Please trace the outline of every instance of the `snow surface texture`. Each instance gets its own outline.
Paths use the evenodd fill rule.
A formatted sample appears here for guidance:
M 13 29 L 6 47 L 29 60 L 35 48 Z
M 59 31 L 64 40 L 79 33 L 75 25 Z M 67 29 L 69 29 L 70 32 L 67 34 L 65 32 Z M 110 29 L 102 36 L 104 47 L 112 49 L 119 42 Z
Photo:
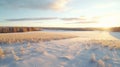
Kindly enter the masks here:
M 112 33 L 96 31 L 87 31 L 77 32 L 79 31 L 73 32 L 72 31 L 68 33 L 73 35 L 73 34 L 78 36 L 79 37 L 66 39 L 58 40 L 42 41 L 31 43 L 32 42 L 21 43 L 17 43 L 9 45 L 7 44 L 1 44 L 0 47 L 0 67 L 119 67 L 120 65 L 120 50 L 117 45 L 119 45 L 120 43 L 120 42 L 119 38 L 118 38 L 114 37 L 117 36 L 118 37 L 120 37 L 120 33 L 116 33 L 112 32 Z M 116 36 L 110 35 L 110 34 L 113 34 Z M 69 32 L 65 32 L 63 33 L 67 33 Z

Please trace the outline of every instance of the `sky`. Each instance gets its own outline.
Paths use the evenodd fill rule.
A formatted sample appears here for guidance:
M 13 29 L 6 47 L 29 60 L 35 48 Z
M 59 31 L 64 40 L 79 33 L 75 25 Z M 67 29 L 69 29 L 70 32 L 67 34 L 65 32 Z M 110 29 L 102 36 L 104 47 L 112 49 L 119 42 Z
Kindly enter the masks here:
M 113 27 L 120 26 L 120 7 L 120 0 L 1 0 L 0 3 L 0 26 L 30 26 L 47 27 Z

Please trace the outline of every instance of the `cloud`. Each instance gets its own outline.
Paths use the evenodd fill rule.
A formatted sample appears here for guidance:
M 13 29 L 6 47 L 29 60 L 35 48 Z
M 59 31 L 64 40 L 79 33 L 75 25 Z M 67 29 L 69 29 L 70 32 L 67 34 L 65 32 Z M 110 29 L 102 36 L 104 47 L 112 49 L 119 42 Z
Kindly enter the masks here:
M 66 24 L 85 24 L 92 23 L 96 23 L 93 21 L 78 21 L 76 22 L 66 22 Z
M 73 21 L 80 20 L 80 18 L 61 18 L 61 20 L 66 21 Z
M 4 21 L 25 21 L 38 20 L 54 20 L 58 18 L 56 17 L 48 17 L 44 18 L 25 18 L 13 19 L 7 19 Z
M 55 20 L 55 21 L 59 20 L 66 23 L 67 24 L 81 23 L 95 23 L 96 22 L 95 19 L 97 18 L 93 18 L 89 19 L 83 16 L 82 16 L 78 18 L 76 17 L 69 18 L 65 18 L 53 17 L 48 17 L 34 18 L 25 18 L 11 19 L 6 19 L 3 21 L 35 21 L 48 20 L 48 21 L 51 20 Z
M 87 20 L 87 18 L 83 16 L 82 16 L 78 18 L 61 18 L 61 20 L 66 21 L 83 21 Z
M 48 9 L 56 10 L 60 10 L 64 9 L 70 0 L 1 0 L 0 2 L 0 6 L 2 6 L 12 8 L 23 8 L 36 9 L 47 9 L 50 10 Z
M 57 10 L 65 9 L 66 7 L 66 6 L 70 0 L 56 0 L 51 6 L 52 9 Z
M 65 23 L 67 24 L 74 24 L 87 23 L 96 23 L 96 19 L 94 17 L 90 19 L 83 16 L 82 16 L 78 18 L 61 18 L 61 20 L 65 21 L 69 21 L 67 22 Z

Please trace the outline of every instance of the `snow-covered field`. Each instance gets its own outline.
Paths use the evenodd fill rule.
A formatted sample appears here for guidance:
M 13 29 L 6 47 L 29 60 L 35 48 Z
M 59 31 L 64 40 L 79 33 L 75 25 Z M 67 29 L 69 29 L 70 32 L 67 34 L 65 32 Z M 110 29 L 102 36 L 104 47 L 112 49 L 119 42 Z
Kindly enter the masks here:
M 16 33 L 5 34 L 0 34 L 0 35 L 3 39 L 0 38 L 2 43 L 2 41 L 6 42 L 6 40 L 4 38 L 6 35 L 9 36 L 13 35 L 12 36 L 16 35 L 16 37 L 15 37 L 19 42 L 12 44 L 14 43 L 7 43 L 9 44 L 1 43 L 0 46 L 0 67 L 119 67 L 120 65 L 120 38 L 120 33 L 116 32 L 89 31 L 56 31 L 58 32 L 52 31 L 43 31 L 45 35 L 45 33 L 50 33 L 49 35 L 47 34 L 42 38 L 49 37 L 49 40 L 45 41 L 40 37 L 38 36 L 41 36 L 34 33 L 41 33 L 39 32 L 34 32 L 25 33 L 26 34 L 24 38 L 22 35 L 22 34 L 17 35 Z M 27 40 L 29 39 L 28 35 L 32 34 L 33 35 L 31 38 L 32 39 L 34 35 L 36 38 L 33 39 L 35 40 L 34 42 Z M 21 41 L 19 40 L 26 40 L 26 41 L 21 43 Z M 9 39 L 7 41 L 13 42 L 15 42 L 11 40 Z M 19 39 L 19 37 L 22 37 L 23 39 Z M 13 37 L 10 37 L 11 39 Z M 76 37 L 73 36 L 78 36 Z M 5 37 L 8 38 L 9 38 L 9 37 Z M 54 38 L 53 36 L 54 34 Z M 62 34 L 62 38 L 61 36 Z M 39 39 L 40 38 L 42 39 Z M 57 39 L 54 39 L 55 38 Z
M 70 35 L 66 33 L 62 33 L 58 32 L 60 33 L 56 32 L 45 32 L 39 31 L 35 31 L 33 32 L 29 32 L 25 33 L 27 32 L 21 33 L 4 33 L 2 34 L 1 32 L 0 37 L 0 43 L 2 44 L 6 43 L 9 44 L 16 43 L 20 43 L 29 42 L 27 41 L 32 42 L 46 41 L 59 39 L 70 38 L 75 37 L 75 35 Z

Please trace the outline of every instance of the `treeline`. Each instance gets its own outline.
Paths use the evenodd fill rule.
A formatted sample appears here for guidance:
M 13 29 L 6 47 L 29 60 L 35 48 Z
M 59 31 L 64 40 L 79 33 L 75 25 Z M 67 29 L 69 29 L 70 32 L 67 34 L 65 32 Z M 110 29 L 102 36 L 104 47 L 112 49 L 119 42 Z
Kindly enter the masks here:
M 43 27 L 43 29 L 52 30 L 66 30 L 79 31 L 107 31 L 116 32 L 120 32 L 120 27 L 116 27 L 106 28 L 98 27 L 100 28 L 66 28 L 54 27 Z
M 106 28 L 67 28 L 53 27 L 0 27 L 0 33 L 7 33 L 20 32 L 24 32 L 35 31 L 39 31 L 43 29 L 44 31 L 44 29 L 51 30 L 67 30 L 80 31 L 107 31 L 116 32 L 120 32 L 120 27 L 116 27 Z
M 120 32 L 120 27 L 113 27 L 115 28 L 110 28 L 110 31 L 119 32 Z
M 38 27 L 0 27 L 0 33 L 8 33 L 19 32 L 23 32 L 34 31 L 38 31 L 42 30 Z

